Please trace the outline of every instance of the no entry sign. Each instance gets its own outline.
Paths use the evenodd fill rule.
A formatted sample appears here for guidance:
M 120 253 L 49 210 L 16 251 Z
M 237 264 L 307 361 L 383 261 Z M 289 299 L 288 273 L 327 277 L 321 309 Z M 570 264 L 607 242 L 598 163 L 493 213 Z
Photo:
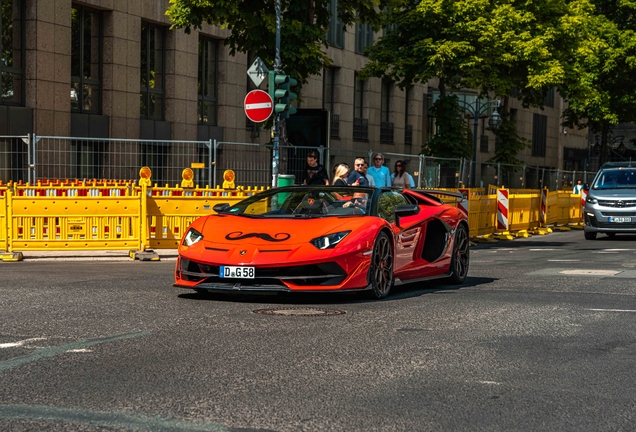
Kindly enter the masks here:
M 273 111 L 273 102 L 269 94 L 262 90 L 257 89 L 249 92 L 246 96 L 244 102 L 244 108 L 246 116 L 252 121 L 258 123 L 263 122 L 269 118 Z

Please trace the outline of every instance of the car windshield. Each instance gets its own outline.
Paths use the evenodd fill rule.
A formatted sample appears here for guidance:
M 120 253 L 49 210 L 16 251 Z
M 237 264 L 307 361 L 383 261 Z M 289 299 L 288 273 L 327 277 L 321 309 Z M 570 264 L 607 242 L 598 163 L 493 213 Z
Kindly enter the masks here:
M 603 190 L 608 189 L 636 189 L 636 168 L 618 168 L 616 169 L 606 169 L 601 172 L 596 179 L 593 186 L 593 189 L 599 189 Z
M 278 188 L 258 193 L 229 207 L 222 213 L 246 216 L 281 218 L 326 217 L 335 216 L 362 216 L 370 214 L 373 189 L 356 187 L 339 187 L 325 186 L 323 187 L 298 187 Z

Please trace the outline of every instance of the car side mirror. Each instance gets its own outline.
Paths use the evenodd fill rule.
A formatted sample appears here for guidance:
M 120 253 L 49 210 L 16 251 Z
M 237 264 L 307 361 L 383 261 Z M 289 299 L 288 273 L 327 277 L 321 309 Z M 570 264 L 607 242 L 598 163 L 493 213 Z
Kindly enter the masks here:
M 395 214 L 396 225 L 400 228 L 400 218 L 406 216 L 410 216 L 418 214 L 420 210 L 419 206 L 415 204 L 401 204 L 396 207 L 394 212 Z
M 221 213 L 227 211 L 230 207 L 230 205 L 226 203 L 221 203 L 213 206 L 213 210 L 218 213 Z
M 588 183 L 584 183 L 582 189 L 585 190 L 589 190 L 589 185 Z

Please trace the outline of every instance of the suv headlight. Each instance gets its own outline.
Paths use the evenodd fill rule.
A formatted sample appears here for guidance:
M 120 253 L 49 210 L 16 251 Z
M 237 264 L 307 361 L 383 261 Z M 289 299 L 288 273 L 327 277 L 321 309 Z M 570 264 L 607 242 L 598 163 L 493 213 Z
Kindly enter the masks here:
M 185 245 L 190 246 L 198 242 L 204 238 L 202 234 L 196 230 L 192 228 L 190 228 L 184 237 L 183 242 Z
M 320 237 L 315 238 L 311 240 L 312 245 L 321 250 L 333 248 L 348 235 L 352 231 L 345 231 L 331 234 Z
M 586 202 L 592 204 L 598 204 L 598 200 L 595 198 L 588 195 L 586 198 Z

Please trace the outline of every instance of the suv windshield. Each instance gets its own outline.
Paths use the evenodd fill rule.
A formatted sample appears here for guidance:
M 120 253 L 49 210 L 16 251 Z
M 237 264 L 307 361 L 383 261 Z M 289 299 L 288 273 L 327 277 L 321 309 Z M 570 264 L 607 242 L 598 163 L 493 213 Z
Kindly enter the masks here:
M 285 217 L 289 218 L 306 217 L 366 215 L 370 213 L 373 189 L 354 187 L 338 187 L 327 186 L 323 187 L 301 187 L 279 188 L 257 193 L 251 197 L 237 203 L 227 209 L 223 213 L 246 216 L 267 217 Z
M 603 169 L 596 179 L 593 185 L 593 189 L 599 189 L 603 190 L 608 189 L 636 189 L 636 168 L 618 168 L 614 169 Z

